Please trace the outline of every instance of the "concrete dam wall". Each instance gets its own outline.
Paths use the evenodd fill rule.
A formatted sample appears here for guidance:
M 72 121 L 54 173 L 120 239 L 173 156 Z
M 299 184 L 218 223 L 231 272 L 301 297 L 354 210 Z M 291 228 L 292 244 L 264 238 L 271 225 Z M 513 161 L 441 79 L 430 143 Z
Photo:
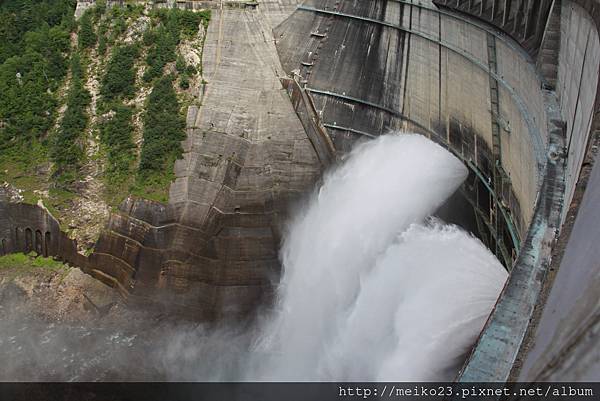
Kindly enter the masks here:
M 598 76 L 598 31 L 585 3 L 533 1 L 529 2 L 457 1 L 415 4 L 405 1 L 341 1 L 311 0 L 304 2 L 293 15 L 274 31 L 282 64 L 315 103 L 316 115 L 340 153 L 359 140 L 399 130 L 421 133 L 444 145 L 467 164 L 472 173 L 460 192 L 472 207 L 477 223 L 477 234 L 511 270 L 511 275 L 479 341 L 458 379 L 466 381 L 506 380 L 518 373 L 523 357 L 543 371 L 545 364 L 537 360 L 547 349 L 526 355 L 530 345 L 536 343 L 537 335 L 530 322 L 538 320 L 546 292 L 550 291 L 553 274 L 545 281 L 548 272 L 563 268 L 556 240 L 563 227 L 560 244 L 570 236 L 570 221 L 576 214 L 595 157 L 594 130 Z M 598 306 L 592 293 L 598 289 L 599 266 L 590 252 L 578 261 L 584 292 L 579 300 L 587 300 L 586 325 L 597 324 Z M 554 321 L 554 364 L 565 349 L 557 338 L 577 338 L 571 328 L 557 321 L 573 312 L 571 308 L 548 318 Z M 537 379 L 530 369 L 522 378 Z M 593 247 L 593 235 L 582 241 Z M 559 279 L 553 289 L 557 292 L 563 284 Z M 594 276 L 594 284 L 583 285 Z
M 284 68 L 291 73 L 297 70 L 338 150 L 345 151 L 359 138 L 376 136 L 392 130 L 416 131 L 444 144 L 469 164 L 473 173 L 470 184 L 463 189 L 472 203 L 488 244 L 509 266 L 516 254 L 512 252 L 526 232 L 532 217 L 544 170 L 550 130 L 544 105 L 544 94 L 534 68 L 518 45 L 466 18 L 441 12 L 432 6 L 411 5 L 394 1 L 352 3 L 342 1 L 336 9 L 333 2 L 305 2 L 295 14 L 275 31 Z
M 359 141 L 396 131 L 421 133 L 445 147 L 462 160 L 471 172 L 457 195 L 465 213 L 454 221 L 470 229 L 493 251 L 511 274 L 490 318 L 458 378 L 464 381 L 491 381 L 551 379 L 590 379 L 589 372 L 599 371 L 598 340 L 600 269 L 598 262 L 600 167 L 595 163 L 598 146 L 600 98 L 598 89 L 600 8 L 594 0 L 537 0 L 527 1 L 457 0 L 413 3 L 405 0 L 325 0 L 289 1 L 261 0 L 257 8 L 215 7 L 206 42 L 203 63 L 208 83 L 201 107 L 189 107 L 183 160 L 177 161 L 168 205 L 129 197 L 112 216 L 89 258 L 77 253 L 75 244 L 61 231 L 58 223 L 43 208 L 0 200 L 1 253 L 33 250 L 62 258 L 115 287 L 132 302 L 149 303 L 211 320 L 248 313 L 270 294 L 279 272 L 278 249 L 282 226 L 290 205 L 314 185 L 323 169 Z

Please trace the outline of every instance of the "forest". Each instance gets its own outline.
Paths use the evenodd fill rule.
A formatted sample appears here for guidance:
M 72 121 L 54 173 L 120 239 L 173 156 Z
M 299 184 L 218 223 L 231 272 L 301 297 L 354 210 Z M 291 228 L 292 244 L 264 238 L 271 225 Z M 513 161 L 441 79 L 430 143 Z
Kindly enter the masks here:
M 175 9 L 149 9 L 140 4 L 127 4 L 122 7 L 106 7 L 106 1 L 99 0 L 77 20 L 74 16 L 76 0 L 8 0 L 0 2 L 0 133 L 0 181 L 7 181 L 23 190 L 26 200 L 34 202 L 39 188 L 49 189 L 47 203 L 60 209 L 62 203 L 77 195 L 85 163 L 96 163 L 101 166 L 107 202 L 117 204 L 128 192 L 165 202 L 169 183 L 173 178 L 172 163 L 181 156 L 180 140 L 185 139 L 184 104 L 179 91 L 189 90 L 191 81 L 201 73 L 201 66 L 188 65 L 177 49 L 182 40 L 193 38 L 201 28 L 205 29 L 210 19 L 210 11 L 195 12 Z M 151 22 L 141 35 L 125 40 L 142 16 Z M 91 157 L 87 148 L 95 136 L 100 142 L 100 153 Z M 91 93 L 91 85 L 98 80 L 98 94 Z M 142 137 L 141 141 L 133 139 L 138 128 Z M 142 125 L 139 129 L 134 122 L 139 120 Z M 138 96 L 141 90 L 149 95 Z
M 45 1 L 23 0 L 9 0 L 1 2 L 0 9 L 0 94 L 0 147 L 5 153 L 10 147 L 17 151 L 26 147 L 36 140 L 42 140 L 52 125 L 58 103 L 55 93 L 68 71 L 70 50 L 69 35 L 75 28 L 73 13 L 75 0 L 51 0 Z

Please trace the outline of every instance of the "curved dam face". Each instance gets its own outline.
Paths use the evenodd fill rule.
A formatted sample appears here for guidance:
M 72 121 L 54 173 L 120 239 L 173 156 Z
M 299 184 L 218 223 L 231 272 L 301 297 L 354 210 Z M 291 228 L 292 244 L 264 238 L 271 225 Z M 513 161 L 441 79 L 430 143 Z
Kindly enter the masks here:
M 568 308 L 543 314 L 537 334 L 530 320 L 538 321 L 553 279 L 545 280 L 548 271 L 576 269 L 575 263 L 561 258 L 561 249 L 568 243 L 574 216 L 585 212 L 578 207 L 595 154 L 594 131 L 599 58 L 598 31 L 585 3 L 539 1 L 526 7 L 523 2 L 509 1 L 502 6 L 493 1 L 427 3 L 389 0 L 363 2 L 307 0 L 274 31 L 281 63 L 295 83 L 286 82 L 293 99 L 306 99 L 293 103 L 305 125 L 329 137 L 337 152 L 346 152 L 355 142 L 397 130 L 420 133 L 445 146 L 466 163 L 471 175 L 460 191 L 461 198 L 471 206 L 478 230 L 472 230 L 489 246 L 512 273 L 478 343 L 458 378 L 467 381 L 504 381 L 511 378 L 536 379 L 549 364 L 548 352 L 560 361 L 575 335 L 596 323 L 598 306 L 591 294 L 598 289 L 598 266 L 592 254 L 579 255 L 580 280 L 576 283 L 555 282 L 553 292 L 567 284 L 572 292 L 578 283 L 585 289 Z M 558 323 L 562 317 L 568 316 L 583 298 L 588 306 L 576 315 L 584 315 L 588 326 Z M 546 338 L 545 347 L 526 354 L 537 335 Z M 552 333 L 543 333 L 544 321 L 549 319 Z M 592 246 L 593 236 L 579 240 Z M 312 122 L 301 117 L 312 112 Z M 520 370 L 524 357 L 526 370 Z
M 550 138 L 543 92 L 534 67 L 516 43 L 467 18 L 437 10 L 433 5 L 412 5 L 397 1 L 362 2 L 358 4 L 347 2 L 334 6 L 334 2 L 310 1 L 302 4 L 297 12 L 275 31 L 282 62 L 288 73 L 296 73 L 313 100 L 322 122 L 339 151 L 348 150 L 357 139 L 381 135 L 391 130 L 413 131 L 426 135 L 449 148 L 470 166 L 472 174 L 463 191 L 472 204 L 481 227 L 480 235 L 509 267 L 512 263 L 521 238 L 525 236 L 534 212 L 536 199 L 543 177 Z

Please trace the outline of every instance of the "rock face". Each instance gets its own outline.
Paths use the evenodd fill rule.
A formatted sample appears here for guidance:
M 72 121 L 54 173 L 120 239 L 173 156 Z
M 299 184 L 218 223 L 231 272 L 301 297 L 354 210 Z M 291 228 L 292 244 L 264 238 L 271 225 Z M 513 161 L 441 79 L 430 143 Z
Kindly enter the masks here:
M 187 140 L 183 143 L 184 157 L 175 164 L 176 179 L 170 190 L 170 202 L 166 205 L 141 199 L 128 198 L 110 217 L 107 228 L 96 244 L 94 252 L 88 258 L 76 252 L 75 244 L 60 232 L 57 222 L 45 210 L 33 206 L 5 203 L 2 215 L 10 220 L 5 227 L 13 227 L 2 234 L 6 245 L 3 252 L 40 249 L 42 253 L 57 255 L 116 288 L 134 303 L 163 305 L 170 310 L 180 310 L 201 319 L 216 319 L 226 315 L 246 314 L 268 295 L 279 273 L 278 246 L 290 206 L 311 188 L 320 175 L 322 164 L 280 81 L 281 68 L 272 37 L 272 28 L 291 12 L 295 4 L 282 5 L 277 1 L 264 1 L 259 8 L 222 8 L 214 11 L 204 48 L 203 60 L 204 76 L 207 82 L 202 89 L 202 107 L 190 106 L 187 119 Z M 39 230 L 42 239 L 48 233 L 48 245 L 33 238 Z M 14 230 L 25 233 L 17 237 Z
M 58 322 L 84 322 L 104 316 L 122 307 L 122 300 L 114 290 L 76 268 L 65 266 L 60 268 L 9 266 L 0 270 L 0 316 L 4 319 L 32 320 Z
M 157 311 L 137 310 L 126 305 L 116 291 L 76 268 L 46 259 L 17 255 L 0 259 L 0 353 L 5 361 L 11 361 L 0 365 L 0 376 L 3 381 L 66 381 L 167 380 L 173 362 L 163 363 L 170 353 L 164 351 L 175 336 L 190 332 L 189 323 Z M 192 327 L 199 327 L 195 321 Z

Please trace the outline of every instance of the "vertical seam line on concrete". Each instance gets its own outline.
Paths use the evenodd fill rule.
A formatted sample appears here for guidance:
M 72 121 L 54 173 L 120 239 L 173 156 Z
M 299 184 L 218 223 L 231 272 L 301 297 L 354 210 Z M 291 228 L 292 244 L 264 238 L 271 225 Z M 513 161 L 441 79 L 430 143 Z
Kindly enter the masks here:
M 406 55 L 405 60 L 405 71 L 404 76 L 403 91 L 402 106 L 401 113 L 404 113 L 406 109 L 407 90 L 408 84 L 408 78 L 410 58 L 411 41 L 412 37 L 411 33 L 407 32 L 405 36 Z M 409 26 L 412 30 L 412 21 L 413 7 L 409 7 Z
M 498 120 L 500 117 L 500 99 L 497 80 L 490 75 L 489 77 L 490 99 L 490 111 L 492 134 L 492 154 L 494 163 L 492 176 L 495 188 L 499 188 L 502 191 L 504 184 L 504 178 L 498 169 L 502 167 L 502 157 L 501 134 L 500 126 Z M 488 64 L 490 71 L 497 72 L 497 58 L 496 37 L 487 33 L 486 37 L 488 60 Z M 507 265 L 511 263 L 512 259 L 507 253 L 506 246 L 503 246 L 498 240 L 500 230 L 498 216 L 496 215 L 494 220 L 495 240 L 495 254 L 501 253 Z M 517 243 L 513 234 L 511 231 L 511 236 L 513 240 L 513 246 L 517 249 Z M 496 199 L 493 206 L 499 207 L 499 201 Z M 498 198 L 503 198 L 501 192 Z M 502 181 L 502 185 L 498 184 Z M 512 188 L 512 183 L 509 181 Z
M 441 94 L 442 88 L 442 75 L 441 71 L 442 63 L 442 45 L 438 43 L 438 120 L 441 124 L 442 116 L 442 98 Z M 438 14 L 438 36 L 440 43 L 442 39 L 442 18 L 440 14 Z
M 570 151 L 575 123 L 576 118 L 579 110 L 579 102 L 581 91 L 582 86 L 583 76 L 585 69 L 586 62 L 589 43 L 592 27 L 590 26 L 587 34 L 586 41 L 586 45 L 584 50 L 584 54 L 582 62 L 582 65 L 579 77 L 579 82 L 577 96 L 575 103 L 575 110 L 573 115 L 573 119 L 568 140 L 567 149 L 567 156 Z
M 441 9 L 430 7 L 420 3 L 416 3 L 406 0 L 388 0 L 413 6 L 447 16 L 483 30 L 505 41 L 510 48 L 530 57 L 530 56 L 516 40 L 509 35 L 505 33 L 500 29 L 493 29 L 494 25 L 487 21 L 481 22 L 476 22 L 460 15 L 454 12 L 445 11 Z
M 216 57 L 215 69 L 211 78 L 213 81 L 217 73 L 221 60 L 221 48 L 223 36 L 223 23 L 224 15 L 223 4 L 223 0 L 220 0 L 220 11 L 218 36 L 217 40 Z

